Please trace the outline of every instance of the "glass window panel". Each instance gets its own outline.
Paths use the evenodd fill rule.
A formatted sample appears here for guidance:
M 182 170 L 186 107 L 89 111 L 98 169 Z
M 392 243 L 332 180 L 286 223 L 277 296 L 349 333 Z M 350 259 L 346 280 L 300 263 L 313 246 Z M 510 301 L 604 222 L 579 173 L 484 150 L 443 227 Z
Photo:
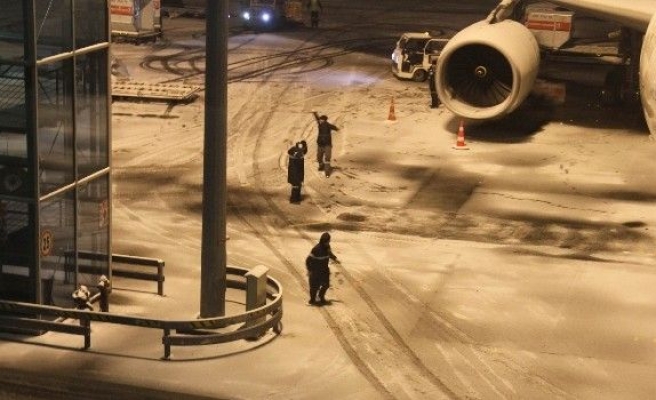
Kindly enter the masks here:
M 79 281 L 85 284 L 90 283 L 89 289 L 95 288 L 101 274 L 109 275 L 109 232 L 110 222 L 108 174 L 92 181 L 79 187 L 78 203 L 79 207 L 78 241 L 79 261 Z
M 35 269 L 34 250 L 34 209 L 27 202 L 13 201 L 0 199 L 0 299 L 17 301 L 36 302 L 34 278 Z
M 38 73 L 38 97 L 37 101 L 38 113 L 38 128 L 37 137 L 39 152 L 39 179 L 42 196 L 72 182 L 74 178 L 73 123 L 73 83 L 72 58 L 60 62 L 39 66 Z
M 37 58 L 40 59 L 64 52 L 71 51 L 73 43 L 71 0 L 34 0 L 36 17 L 35 20 L 35 32 L 37 43 Z
M 0 13 L 0 60 L 17 61 L 22 61 L 24 54 L 24 31 L 23 10 L 22 1 L 10 0 L 2 0 L 0 3 L 2 10 Z
M 76 80 L 76 137 L 78 168 L 78 177 L 83 177 L 109 166 L 108 145 L 108 103 L 107 92 L 108 88 L 107 51 L 103 49 L 103 50 L 77 57 Z
M 107 14 L 106 3 L 95 0 L 75 0 L 75 27 L 76 31 L 75 35 L 76 47 L 77 49 L 89 46 L 95 44 L 109 41 L 108 37 Z
M 33 197 L 33 186 L 32 179 L 28 173 L 27 144 L 26 135 L 23 133 L 17 133 L 9 131 L 3 131 L 0 127 L 0 195 L 7 195 L 15 197 Z
M 40 203 L 40 214 L 39 249 L 41 260 L 40 266 L 43 291 L 42 303 L 66 307 L 72 307 L 71 295 L 76 284 L 75 241 L 75 226 L 74 189 L 65 193 L 51 198 Z
M 27 160 L 27 144 L 26 135 L 22 132 L 18 132 L 4 129 L 3 127 L 0 127 L 0 159 L 5 160 L 11 158 L 21 160 Z M 4 166 L 8 165 L 3 162 L 0 166 Z
M 24 68 L 17 66 L 0 64 L 0 122 L 0 194 L 22 197 L 31 197 L 33 193 L 33 185 L 28 172 L 28 160 L 27 137 L 25 130 L 26 120 Z
M 24 131 L 26 123 L 26 110 L 25 105 L 26 101 L 25 92 L 25 81 L 24 68 L 21 66 L 10 65 L 0 63 L 0 128 Z

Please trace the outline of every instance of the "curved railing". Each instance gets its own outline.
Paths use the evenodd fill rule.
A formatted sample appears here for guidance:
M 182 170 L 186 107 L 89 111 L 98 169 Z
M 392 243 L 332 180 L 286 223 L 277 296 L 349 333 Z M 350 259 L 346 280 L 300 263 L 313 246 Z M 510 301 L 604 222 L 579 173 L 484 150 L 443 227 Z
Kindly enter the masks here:
M 264 335 L 270 328 L 278 335 L 282 330 L 282 305 L 283 291 L 279 281 L 266 276 L 266 305 L 242 313 L 219 317 L 184 320 L 166 320 L 111 313 L 69 309 L 58 307 L 0 300 L 0 310 L 14 315 L 0 317 L 0 327 L 15 329 L 25 329 L 60 332 L 85 336 L 85 349 L 89 348 L 91 343 L 91 322 L 95 321 L 163 330 L 164 359 L 169 359 L 171 354 L 171 346 L 192 346 L 223 343 L 245 339 L 256 339 Z M 236 267 L 227 267 L 226 284 L 228 288 L 246 291 L 247 287 L 245 277 L 249 270 Z M 54 316 L 63 319 L 80 319 L 80 326 L 45 320 L 38 316 Z M 234 328 L 224 332 L 217 330 L 229 327 Z

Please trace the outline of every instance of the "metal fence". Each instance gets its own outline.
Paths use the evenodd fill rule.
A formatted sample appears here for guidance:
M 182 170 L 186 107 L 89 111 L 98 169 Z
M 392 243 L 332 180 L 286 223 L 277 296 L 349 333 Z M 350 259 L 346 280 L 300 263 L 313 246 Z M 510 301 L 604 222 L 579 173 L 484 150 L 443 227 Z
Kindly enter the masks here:
M 132 326 L 150 329 L 159 329 L 163 331 L 162 342 L 164 346 L 164 359 L 169 359 L 171 354 L 171 346 L 193 346 L 224 343 L 238 340 L 258 338 L 264 335 L 270 328 L 278 335 L 282 330 L 282 286 L 274 279 L 268 276 L 265 281 L 266 287 L 266 304 L 243 313 L 220 317 L 184 320 L 167 320 L 141 317 L 119 314 L 72 309 L 50 306 L 0 300 L 0 312 L 5 315 L 0 316 L 0 329 L 19 330 L 51 331 L 84 336 L 84 349 L 91 347 L 91 322 L 100 322 Z M 247 291 L 246 276 L 249 270 L 236 267 L 227 267 L 227 288 Z M 79 325 L 69 324 L 68 319 L 79 320 Z M 48 320 L 43 317 L 51 317 L 57 321 Z M 219 330 L 230 327 L 223 332 Z

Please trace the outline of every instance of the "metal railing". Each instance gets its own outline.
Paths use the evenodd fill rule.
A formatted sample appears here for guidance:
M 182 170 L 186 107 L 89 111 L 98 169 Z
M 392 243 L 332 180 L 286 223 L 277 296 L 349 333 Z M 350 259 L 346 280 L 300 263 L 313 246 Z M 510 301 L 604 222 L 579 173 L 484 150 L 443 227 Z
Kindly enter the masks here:
M 50 306 L 0 300 L 0 312 L 11 313 L 0 317 L 0 327 L 12 329 L 18 328 L 58 332 L 85 336 L 84 350 L 91 346 L 91 321 L 132 326 L 151 329 L 159 329 L 163 331 L 162 342 L 164 349 L 163 359 L 168 360 L 171 354 L 171 346 L 193 346 L 224 343 L 238 340 L 262 337 L 270 328 L 278 335 L 282 330 L 282 287 L 276 279 L 266 276 L 266 293 L 267 303 L 260 307 L 238 314 L 219 317 L 183 320 L 167 320 L 132 316 L 128 315 L 72 309 Z M 227 277 L 226 282 L 228 288 L 246 290 L 245 276 L 250 270 L 236 267 L 227 267 Z M 57 317 L 63 322 L 57 322 L 41 319 L 45 316 Z M 79 326 L 64 322 L 67 319 L 80 320 Z M 222 332 L 217 330 L 229 327 L 232 329 Z
M 112 275 L 114 276 L 140 280 L 152 281 L 157 282 L 157 291 L 160 296 L 164 296 L 164 287 L 165 277 L 164 272 L 165 262 L 160 259 L 142 257 L 117 254 L 112 254 L 111 260 L 112 264 Z M 90 252 L 78 251 L 77 255 L 79 262 L 78 268 L 80 272 L 89 273 L 99 275 L 104 272 L 100 267 L 82 264 L 84 260 L 99 261 L 107 259 L 107 255 Z M 143 267 L 147 269 L 156 268 L 156 272 L 149 270 L 146 271 L 134 269 L 133 266 Z

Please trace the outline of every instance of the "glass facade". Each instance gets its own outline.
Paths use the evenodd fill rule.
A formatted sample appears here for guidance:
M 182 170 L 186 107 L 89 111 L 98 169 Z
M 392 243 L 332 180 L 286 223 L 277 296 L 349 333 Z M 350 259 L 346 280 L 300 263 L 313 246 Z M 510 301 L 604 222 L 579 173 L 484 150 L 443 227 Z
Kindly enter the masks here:
M 75 121 L 77 164 L 78 174 L 85 175 L 96 172 L 106 167 L 110 156 L 108 152 L 108 136 L 106 130 L 106 125 L 109 118 L 108 90 L 109 86 L 108 77 L 106 70 L 108 63 L 108 56 L 106 51 L 102 51 L 79 56 L 76 61 L 76 80 L 75 84 L 76 90 Z
M 72 2 L 71 0 L 35 0 L 33 5 L 35 15 L 34 28 L 37 46 L 37 56 L 39 59 L 66 52 L 70 52 L 73 48 Z
M 38 179 L 41 195 L 47 194 L 73 182 L 75 178 L 74 170 L 73 131 L 73 60 L 66 59 L 52 63 L 37 66 L 37 142 L 39 165 Z
M 24 34 L 25 22 L 24 18 L 23 5 L 21 1 L 1 0 L 0 3 L 2 10 L 0 17 L 0 56 L 5 60 L 20 62 L 24 59 Z
M 107 32 L 109 24 L 108 19 L 110 14 L 98 12 L 102 7 L 106 7 L 106 2 L 97 0 L 75 0 L 74 21 L 76 29 L 75 34 L 75 42 L 76 48 L 83 48 L 95 44 L 107 41 Z
M 42 281 L 42 303 L 65 307 L 70 306 L 70 295 L 75 288 L 76 278 L 76 270 L 74 261 L 76 242 L 75 238 L 76 220 L 75 193 L 71 191 L 67 191 L 40 202 L 40 221 L 39 242 L 40 274 Z
M 109 20 L 107 0 L 0 0 L 0 129 L 0 299 L 71 307 L 71 293 L 79 283 L 94 289 L 100 274 L 110 275 L 111 231 L 110 159 Z

